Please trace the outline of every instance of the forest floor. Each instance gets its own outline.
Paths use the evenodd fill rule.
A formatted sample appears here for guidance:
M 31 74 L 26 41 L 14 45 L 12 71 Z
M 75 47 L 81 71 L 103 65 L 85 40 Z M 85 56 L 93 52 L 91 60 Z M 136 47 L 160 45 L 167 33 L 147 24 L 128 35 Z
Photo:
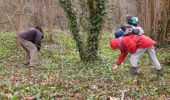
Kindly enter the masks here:
M 58 35 L 53 37 L 55 39 L 53 43 L 48 43 L 46 36 L 42 45 L 42 50 L 38 54 L 39 57 L 38 66 L 34 68 L 29 68 L 23 64 L 24 58 L 24 52 L 22 48 L 17 44 L 15 37 L 15 33 L 0 33 L 0 99 L 3 100 L 42 100 L 40 99 L 47 100 L 105 100 L 109 96 L 116 98 L 113 100 L 118 100 L 123 98 L 126 100 L 170 100 L 170 65 L 166 64 L 170 58 L 170 48 L 162 48 L 156 49 L 157 56 L 160 62 L 163 67 L 164 76 L 160 78 L 156 76 L 156 72 L 154 68 L 150 62 L 149 57 L 145 53 L 141 58 L 139 62 L 139 68 L 140 75 L 133 77 L 130 74 L 130 68 L 129 55 L 116 73 L 112 74 L 112 69 L 117 59 L 120 52 L 111 50 L 109 46 L 109 41 L 112 36 L 112 34 L 103 33 L 100 37 L 101 38 L 99 52 L 100 60 L 96 61 L 92 64 L 88 63 L 84 64 L 80 60 L 78 52 L 76 49 L 75 41 L 71 38 L 73 37 L 67 33 L 59 32 L 58 31 Z

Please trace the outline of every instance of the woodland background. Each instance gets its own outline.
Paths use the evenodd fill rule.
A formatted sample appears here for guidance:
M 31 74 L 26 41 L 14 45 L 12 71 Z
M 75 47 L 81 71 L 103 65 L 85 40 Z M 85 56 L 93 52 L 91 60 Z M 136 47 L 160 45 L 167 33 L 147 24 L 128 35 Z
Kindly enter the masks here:
M 170 96 L 170 18 L 170 0 L 0 0 L 0 99 L 3 100 L 104 100 L 108 99 L 112 100 L 169 100 Z M 164 72 L 164 77 L 157 77 L 155 68 L 152 65 L 147 54 L 142 55 L 138 65 L 139 75 L 133 78 L 130 74 L 131 65 L 129 61 L 129 54 L 117 72 L 112 73 L 114 65 L 120 53 L 119 51 L 113 51 L 109 45 L 109 40 L 114 37 L 114 31 L 126 22 L 126 15 L 131 15 L 139 17 L 140 21 L 140 26 L 144 27 L 145 34 L 149 36 L 157 42 L 155 46 L 156 53 Z M 23 30 L 34 26 L 41 26 L 43 29 L 45 37 L 42 42 L 42 47 L 40 52 L 38 52 L 38 65 L 34 68 L 30 68 L 23 64 L 25 58 L 23 49 L 18 44 L 15 38 L 18 33 Z M 94 62 L 82 62 L 81 54 L 87 56 L 87 60 L 90 61 L 92 57 L 97 58 Z M 105 13 L 101 13 L 105 7 Z M 74 5 L 71 7 L 64 4 Z M 104 27 L 102 27 L 103 23 L 104 18 Z M 94 55 L 90 54 L 94 51 Z M 97 4 L 101 6 L 96 7 Z M 98 14 L 103 16 L 98 16 Z M 93 9 L 95 8 L 100 10 Z
M 47 29 L 48 33 L 50 34 L 49 36 L 53 34 L 58 34 L 51 31 L 53 30 L 51 29 L 68 30 L 68 21 L 63 10 L 60 5 L 58 1 L 59 0 L 1 0 L 0 7 L 0 31 L 17 31 L 17 32 L 26 28 L 33 27 L 38 25 L 43 27 Z M 103 30 L 108 32 L 112 32 L 125 22 L 125 16 L 128 15 L 138 16 L 140 19 L 140 24 L 144 29 L 146 34 L 153 36 L 153 37 L 156 41 L 160 41 L 161 43 L 168 42 L 169 44 L 169 37 L 170 37 L 168 33 L 170 32 L 170 0 L 107 0 L 107 5 L 106 9 L 107 14 L 105 20 L 105 27 Z M 83 27 L 84 29 L 87 28 L 88 23 L 85 19 L 87 18 L 87 1 L 85 0 L 71 0 L 77 13 L 79 25 Z

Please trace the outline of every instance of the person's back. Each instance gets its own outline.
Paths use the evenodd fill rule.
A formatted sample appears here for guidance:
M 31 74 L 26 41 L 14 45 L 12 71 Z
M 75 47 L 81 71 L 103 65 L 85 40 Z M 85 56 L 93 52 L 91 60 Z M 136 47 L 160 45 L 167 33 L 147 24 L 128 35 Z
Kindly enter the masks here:
M 19 33 L 19 37 L 25 40 L 31 41 L 31 42 L 35 43 L 35 38 L 37 31 L 35 28 L 31 28 L 26 30 L 25 30 Z
M 126 47 L 124 48 L 128 48 L 130 51 L 134 48 L 138 49 L 139 48 L 147 48 L 154 45 L 156 42 L 154 41 L 150 38 L 148 36 L 142 35 L 139 36 L 131 34 L 132 35 L 127 36 L 123 36 L 122 39 L 122 44 Z
M 20 31 L 19 37 L 23 39 L 31 42 L 36 44 L 37 45 L 41 44 L 39 43 L 41 40 L 42 34 L 43 33 L 38 30 L 39 29 L 32 28 L 25 30 L 21 32 Z

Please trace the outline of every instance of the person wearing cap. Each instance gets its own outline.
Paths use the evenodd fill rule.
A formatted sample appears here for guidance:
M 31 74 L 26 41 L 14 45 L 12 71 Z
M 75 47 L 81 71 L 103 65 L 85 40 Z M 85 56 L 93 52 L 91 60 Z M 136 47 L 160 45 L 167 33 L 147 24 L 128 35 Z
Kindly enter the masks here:
M 143 27 L 142 29 L 139 25 L 138 27 L 139 19 L 138 17 L 131 16 L 127 16 L 127 24 L 125 24 L 122 26 L 121 27 L 121 28 L 125 33 L 126 36 L 128 33 L 132 33 L 132 30 L 134 30 L 134 32 L 138 32 L 139 33 L 134 33 L 132 34 L 139 35 L 143 35 L 144 33 Z M 136 31 L 137 30 L 139 31 Z
M 43 32 L 41 28 L 37 26 L 38 27 L 28 29 L 21 32 L 19 34 L 17 37 L 20 44 L 25 51 L 26 53 L 26 60 L 24 64 L 29 66 L 30 67 L 34 67 L 36 66 L 37 58 L 37 51 L 40 51 L 41 45 L 41 41 L 43 37 Z
M 154 48 L 154 44 L 157 43 L 148 37 L 144 35 L 137 36 L 133 34 L 132 34 L 125 36 L 121 36 L 119 35 L 124 33 L 120 33 L 123 31 L 118 31 L 118 29 L 115 33 L 116 38 L 110 40 L 110 47 L 114 50 L 119 49 L 121 51 L 121 55 L 119 56 L 117 61 L 113 69 L 114 70 L 118 69 L 120 66 L 122 62 L 123 62 L 129 52 L 131 55 L 130 60 L 132 67 L 131 74 L 133 75 L 137 75 L 138 71 L 137 73 L 138 61 L 140 56 L 145 52 L 147 52 L 150 58 L 152 63 L 157 70 L 157 75 L 163 76 L 163 73 L 161 69 L 161 66 L 156 56 L 156 54 Z

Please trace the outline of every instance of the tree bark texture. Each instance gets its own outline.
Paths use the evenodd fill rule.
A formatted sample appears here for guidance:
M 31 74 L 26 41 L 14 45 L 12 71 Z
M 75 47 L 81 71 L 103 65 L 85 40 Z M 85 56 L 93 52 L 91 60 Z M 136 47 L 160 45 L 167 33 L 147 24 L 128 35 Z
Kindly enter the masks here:
M 130 15 L 139 17 L 140 21 L 139 25 L 143 27 L 145 32 L 145 34 L 150 36 L 156 41 L 160 44 L 164 44 L 164 43 L 169 41 L 170 36 L 167 34 L 169 34 L 170 22 L 170 0 L 118 0 L 117 4 L 116 5 L 114 18 L 115 20 L 115 24 L 117 24 L 115 29 L 119 28 L 123 23 L 126 23 L 126 20 L 125 15 Z

